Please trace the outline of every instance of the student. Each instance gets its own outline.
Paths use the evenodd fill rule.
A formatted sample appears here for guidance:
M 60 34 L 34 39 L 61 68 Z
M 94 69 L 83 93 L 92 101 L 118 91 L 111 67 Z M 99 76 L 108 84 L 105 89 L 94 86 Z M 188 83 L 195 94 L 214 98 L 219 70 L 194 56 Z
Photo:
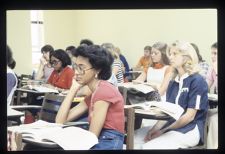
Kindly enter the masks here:
M 74 71 L 67 65 L 71 65 L 71 60 L 68 55 L 64 50 L 60 49 L 56 50 L 50 55 L 50 63 L 54 69 L 54 70 L 50 76 L 47 82 L 47 83 L 51 85 L 45 85 L 45 86 L 56 89 L 62 91 L 66 89 L 70 89 L 70 88 L 72 84 L 72 79 L 74 75 Z
M 104 49 L 96 45 L 89 46 L 79 46 L 76 51 L 74 55 L 77 58 L 74 60 L 75 66 L 75 75 L 73 79 L 73 83 L 68 94 L 60 107 L 56 117 L 56 123 L 64 123 L 76 119 L 84 113 L 88 111 L 88 120 L 90 124 L 89 130 L 97 136 L 99 140 L 99 143 L 91 148 L 97 150 L 109 150 L 122 149 L 124 140 L 124 109 L 123 107 L 124 103 L 123 98 L 116 87 L 111 84 L 107 81 L 111 75 L 111 67 L 113 60 L 112 56 Z M 92 91 L 91 95 L 85 97 L 84 101 L 80 102 L 78 105 L 71 109 L 70 108 L 73 98 L 75 97 L 78 90 L 86 84 Z
M 203 142 L 204 125 L 205 123 L 208 107 L 208 96 L 207 98 L 208 87 L 206 82 L 200 74 L 198 74 L 197 66 L 198 64 L 198 58 L 195 51 L 189 42 L 185 42 L 177 41 L 172 44 L 168 51 L 171 66 L 174 67 L 174 80 L 171 80 L 167 90 L 166 101 L 171 103 L 175 103 L 181 106 L 185 110 L 182 116 L 176 121 L 171 118 L 170 120 L 166 121 L 159 120 L 153 127 L 145 127 L 141 128 L 135 132 L 135 148 L 150 149 L 173 149 L 186 148 L 195 146 L 199 144 L 199 142 Z
M 150 53 L 152 49 L 152 47 L 150 46 L 145 46 L 144 49 L 144 56 L 143 56 L 139 59 L 138 64 L 132 69 L 135 70 L 141 70 L 147 72 L 148 67 L 152 64 L 151 57 L 150 58 Z
M 131 77 L 130 78 L 129 69 L 130 71 L 129 65 L 125 57 L 124 58 L 124 54 L 123 56 L 119 48 L 117 46 L 115 49 L 116 52 L 119 56 L 119 58 L 123 65 L 122 68 L 123 68 L 124 80 L 124 81 L 128 82 L 129 81 Z
M 112 66 L 112 72 L 114 76 L 115 74 L 117 81 L 117 83 L 123 83 L 124 81 L 123 76 L 123 72 L 122 63 L 119 58 L 119 55 L 116 53 L 114 45 L 111 43 L 103 43 L 101 46 L 111 53 L 113 57 L 114 60 Z
M 49 62 L 51 53 L 55 50 L 54 49 L 51 45 L 46 45 L 42 47 L 41 50 L 42 56 L 40 60 L 40 64 L 37 72 L 35 78 L 37 80 L 42 80 L 42 79 L 46 81 L 47 81 L 49 77 L 54 69 Z
M 76 49 L 76 47 L 74 46 L 70 46 L 66 47 L 66 50 L 65 50 L 71 59 L 72 59 L 73 55 L 72 57 L 72 51 L 73 53 Z
M 207 73 L 209 68 L 209 64 L 204 60 L 203 59 L 200 53 L 197 45 L 193 43 L 191 43 L 191 44 L 195 50 L 197 54 L 199 62 L 199 65 L 200 69 L 199 74 L 203 76 L 204 79 L 206 79 Z
M 14 68 L 16 63 L 14 59 L 13 60 L 12 52 L 9 46 L 7 45 L 6 49 L 7 61 L 7 105 L 10 105 L 13 100 L 13 96 L 17 86 L 18 80 L 16 75 L 13 70 Z M 12 66 L 13 64 L 14 66 Z
M 208 116 L 208 123 L 209 127 L 208 128 L 207 145 L 207 149 L 217 149 L 218 147 L 218 107 L 211 109 L 209 109 Z M 207 76 L 206 80 L 208 84 L 209 90 L 209 92 L 214 94 L 218 94 L 218 78 L 217 73 L 218 75 L 217 68 L 218 65 L 217 60 L 217 43 L 214 43 L 211 47 L 211 55 L 212 65 L 209 70 Z
M 87 46 L 92 45 L 94 44 L 93 41 L 92 41 L 89 39 L 83 39 L 80 41 L 80 45 L 89 45 Z
M 141 75 L 135 80 L 133 80 L 134 84 L 136 82 L 141 82 L 148 81 L 146 82 L 153 86 L 152 87 L 156 89 L 160 95 L 159 98 L 155 98 L 154 100 L 156 100 L 160 101 L 162 95 L 162 99 L 165 100 L 166 92 L 169 82 L 170 81 L 173 69 L 169 65 L 169 60 L 166 54 L 167 46 L 167 44 L 162 42 L 156 42 L 152 47 L 151 52 L 150 50 L 150 55 L 152 63 L 148 68 L 147 72 L 143 71 Z M 158 97 L 156 96 L 158 95 L 154 96 L 152 97 Z

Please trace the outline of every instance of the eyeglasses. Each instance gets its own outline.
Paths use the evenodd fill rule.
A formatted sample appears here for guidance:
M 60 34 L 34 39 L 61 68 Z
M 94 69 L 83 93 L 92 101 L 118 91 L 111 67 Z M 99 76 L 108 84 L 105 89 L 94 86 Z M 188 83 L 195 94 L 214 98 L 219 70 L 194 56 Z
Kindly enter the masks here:
M 56 61 L 58 60 L 53 60 L 49 62 L 51 63 L 50 64 L 53 66 L 57 65 L 60 61 L 61 60 Z
M 80 66 L 76 64 L 72 64 L 73 69 L 77 71 L 79 74 L 84 75 L 85 74 L 85 70 L 86 71 L 93 69 L 93 67 L 86 69 L 81 68 Z

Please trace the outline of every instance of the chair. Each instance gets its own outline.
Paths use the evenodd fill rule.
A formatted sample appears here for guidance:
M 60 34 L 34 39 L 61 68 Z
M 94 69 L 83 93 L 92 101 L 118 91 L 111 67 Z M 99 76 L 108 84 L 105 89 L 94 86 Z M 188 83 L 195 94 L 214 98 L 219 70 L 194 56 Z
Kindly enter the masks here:
M 25 111 L 26 110 L 34 109 L 35 110 L 40 110 L 40 117 L 37 119 L 43 120 L 49 122 L 55 122 L 55 118 L 59 108 L 65 97 L 65 96 L 53 94 L 54 93 L 47 93 L 44 98 L 43 101 L 42 106 L 32 105 L 28 105 L 12 106 L 12 109 Z
M 133 149 L 134 145 L 134 127 L 135 117 L 135 113 L 134 108 L 124 108 L 125 115 L 126 119 L 125 126 L 125 131 L 126 133 L 125 138 L 126 150 L 129 150 Z
M 40 113 L 40 115 L 39 119 L 50 122 L 55 122 L 55 118 L 60 106 L 63 101 L 65 97 L 66 96 L 57 95 L 50 93 L 49 93 L 45 95 L 42 106 Z
M 127 105 L 128 104 L 127 99 L 127 89 L 125 87 L 121 86 L 119 86 L 118 89 L 122 96 L 123 96 L 124 100 L 124 105 Z
M 20 78 L 19 76 L 18 79 L 18 83 L 17 88 L 19 88 L 27 84 L 25 83 L 27 82 L 23 82 L 31 79 L 32 79 L 32 76 L 31 75 L 21 74 Z M 22 92 L 20 91 L 15 91 L 16 101 L 16 105 L 21 105 L 22 103 L 21 104 L 21 99 L 27 99 L 24 97 L 22 97 Z

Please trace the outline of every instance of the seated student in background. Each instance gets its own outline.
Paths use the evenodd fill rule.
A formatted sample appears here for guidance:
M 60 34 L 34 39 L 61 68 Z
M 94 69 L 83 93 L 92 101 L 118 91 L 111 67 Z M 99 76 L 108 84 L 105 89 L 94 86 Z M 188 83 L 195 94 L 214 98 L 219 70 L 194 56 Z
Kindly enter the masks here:
M 124 140 L 124 109 L 123 107 L 124 103 L 123 98 L 117 88 L 111 84 L 107 81 L 111 75 L 111 67 L 113 60 L 113 56 L 103 48 L 97 45 L 93 45 L 89 46 L 79 46 L 74 54 L 75 58 L 74 63 L 75 75 L 73 79 L 73 83 L 68 94 L 60 107 L 56 117 L 56 123 L 63 123 L 75 120 L 83 114 L 88 112 L 88 120 L 90 124 L 89 130 L 97 136 L 99 140 L 99 143 L 91 148 L 97 150 L 103 150 L 122 149 Z M 71 109 L 70 108 L 73 99 L 76 95 L 78 90 L 85 85 L 89 87 L 92 93 L 76 106 Z
M 42 79 L 46 81 L 46 83 L 48 79 L 54 69 L 49 62 L 50 61 L 50 57 L 51 53 L 55 50 L 54 49 L 51 45 L 46 45 L 42 47 L 41 50 L 42 56 L 40 60 L 40 64 L 37 72 L 35 78 L 37 80 L 42 80 Z
M 116 76 L 117 82 L 118 83 L 123 83 L 124 81 L 123 76 L 123 72 L 122 63 L 119 58 L 119 55 L 116 53 L 114 45 L 111 43 L 103 43 L 101 46 L 111 53 L 113 57 L 114 60 L 112 66 L 112 74 Z
M 203 59 L 200 53 L 197 45 L 193 43 L 191 43 L 191 44 L 195 50 L 197 54 L 199 62 L 199 65 L 200 69 L 199 74 L 203 76 L 204 79 L 206 79 L 207 74 L 209 66 L 209 64 L 204 60 Z
M 150 46 L 145 46 L 144 49 L 144 56 L 143 56 L 139 59 L 138 63 L 133 69 L 133 70 L 137 70 L 146 71 L 146 73 L 148 68 L 152 63 L 150 53 L 151 53 L 152 47 Z
M 211 109 L 209 109 L 208 116 L 208 128 L 207 145 L 207 149 L 217 149 L 218 147 L 218 107 Z M 217 60 L 217 43 L 214 43 L 211 47 L 211 55 L 212 65 L 209 70 L 207 76 L 206 80 L 208 84 L 209 88 L 209 92 L 214 94 L 218 94 L 218 78 L 217 73 L 218 75 L 217 68 L 218 65 Z
M 70 59 L 72 59 L 73 55 L 72 54 L 73 50 L 76 50 L 76 47 L 74 46 L 70 46 L 66 47 L 66 50 L 65 50 L 68 55 L 69 55 Z M 72 62 L 72 61 L 71 60 L 71 62 Z
M 53 52 L 52 53 L 50 56 L 50 63 L 54 69 L 54 70 L 50 76 L 47 82 L 48 85 L 45 85 L 45 86 L 56 89 L 62 91 L 70 88 L 72 84 L 72 79 L 74 75 L 74 73 L 73 69 L 72 69 L 68 66 L 71 65 L 71 60 L 67 53 L 63 50 L 62 49 L 58 49 Z
M 135 133 L 134 140 L 135 148 L 150 149 L 173 149 L 186 148 L 195 146 L 199 144 L 199 142 L 203 142 L 203 138 L 204 128 L 208 107 L 208 87 L 206 82 L 203 78 L 198 72 L 198 58 L 195 51 L 189 42 L 185 42 L 177 41 L 172 44 L 168 52 L 169 57 L 171 66 L 174 67 L 174 79 L 170 81 L 167 91 L 166 97 L 166 101 L 171 103 L 175 103 L 179 105 L 184 108 L 184 112 L 182 116 L 176 121 L 171 118 L 170 120 L 166 121 L 159 120 L 153 127 L 145 127 L 138 129 Z
M 85 45 L 83 44 L 90 46 L 88 45 L 93 45 L 94 44 L 92 40 L 88 39 L 83 39 L 80 41 L 80 45 Z
M 162 96 L 162 99 L 165 100 L 166 92 L 170 79 L 171 81 L 173 69 L 169 65 L 169 60 L 166 54 L 167 46 L 167 44 L 162 42 L 156 42 L 152 47 L 152 51 L 151 49 L 150 55 L 152 63 L 148 68 L 146 72 L 144 70 L 142 73 L 136 80 L 133 80 L 134 84 L 135 83 L 143 82 L 147 80 L 147 84 L 148 82 L 153 88 L 157 90 L 160 95 L 159 98 L 155 98 L 154 100 L 156 100 L 161 101 L 160 96 Z M 151 96 L 154 97 L 158 97 L 156 96 Z
M 16 63 L 14 59 L 13 60 L 13 55 L 11 50 L 9 46 L 7 45 L 6 49 L 7 63 L 7 105 L 10 105 L 13 100 L 13 96 L 15 91 L 17 87 L 18 80 L 16 75 L 13 70 L 15 66 L 13 68 L 12 65 L 14 65 Z
M 119 48 L 117 47 L 116 46 L 115 50 L 118 55 L 119 55 L 120 61 L 121 61 L 123 66 L 122 65 L 123 70 L 122 68 L 124 76 L 124 81 L 128 82 L 130 79 L 131 78 L 129 73 L 128 73 L 130 70 L 129 65 L 125 57 L 124 58 L 124 54 L 123 56 Z

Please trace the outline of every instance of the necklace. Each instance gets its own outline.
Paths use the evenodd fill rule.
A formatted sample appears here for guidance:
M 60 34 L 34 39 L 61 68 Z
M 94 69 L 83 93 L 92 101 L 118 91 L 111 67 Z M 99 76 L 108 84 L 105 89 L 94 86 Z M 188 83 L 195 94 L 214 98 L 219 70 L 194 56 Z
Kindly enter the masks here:
M 155 69 L 159 69 L 163 67 L 164 65 L 160 63 L 154 63 L 154 67 Z

